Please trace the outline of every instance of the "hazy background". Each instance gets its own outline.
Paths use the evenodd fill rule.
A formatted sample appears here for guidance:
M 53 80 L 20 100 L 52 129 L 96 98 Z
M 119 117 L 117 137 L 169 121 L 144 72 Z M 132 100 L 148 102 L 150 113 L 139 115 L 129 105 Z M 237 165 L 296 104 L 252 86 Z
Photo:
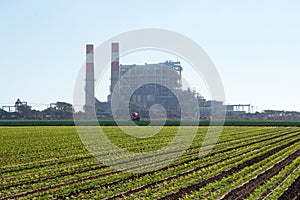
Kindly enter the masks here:
M 272 0 L 264 1 L 178 1 L 171 0 L 159 1 L 134 0 L 120 1 L 115 0 L 105 1 L 76 1 L 72 0 L 64 1 L 18 1 L 1 1 L 0 6 L 0 56 L 0 106 L 14 103 L 17 98 L 27 101 L 35 108 L 45 108 L 50 102 L 63 101 L 72 103 L 75 80 L 85 58 L 85 47 L 86 43 L 92 43 L 96 46 L 113 36 L 129 30 L 148 27 L 163 28 L 178 32 L 189 37 L 203 47 L 214 62 L 223 81 L 226 97 L 226 103 L 250 103 L 255 106 L 253 111 L 268 109 L 293 110 L 300 111 L 300 95 L 298 87 L 300 83 L 300 2 L 295 0 L 281 1 Z M 153 58 L 147 57 L 146 53 L 141 53 L 139 57 L 131 56 L 121 59 L 122 64 L 152 62 Z M 107 77 L 106 95 L 97 91 L 96 96 L 104 101 L 108 92 L 109 79 Z M 188 66 L 183 65 L 186 78 L 190 77 Z M 168 59 L 175 59 L 167 57 L 160 60 L 159 55 L 156 62 L 163 62 Z M 197 91 L 205 96 L 206 91 Z M 199 86 L 195 85 L 196 90 L 202 90 Z

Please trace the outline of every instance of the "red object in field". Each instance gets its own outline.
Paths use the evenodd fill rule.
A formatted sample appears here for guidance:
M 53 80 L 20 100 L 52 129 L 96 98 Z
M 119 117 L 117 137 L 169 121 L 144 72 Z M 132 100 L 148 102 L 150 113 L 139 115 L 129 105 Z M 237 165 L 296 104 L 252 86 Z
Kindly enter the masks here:
M 138 113 L 137 112 L 133 112 L 131 116 L 131 119 L 134 121 L 140 121 L 140 118 Z
M 134 118 L 138 116 L 138 113 L 137 112 L 133 112 L 132 114 L 132 118 L 133 116 Z

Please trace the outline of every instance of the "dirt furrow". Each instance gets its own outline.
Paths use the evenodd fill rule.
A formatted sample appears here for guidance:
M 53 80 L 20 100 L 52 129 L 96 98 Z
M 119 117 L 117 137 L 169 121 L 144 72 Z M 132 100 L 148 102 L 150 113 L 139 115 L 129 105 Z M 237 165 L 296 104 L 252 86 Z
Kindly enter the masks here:
M 182 165 L 187 164 L 190 162 L 198 160 L 198 158 L 194 158 L 180 163 L 170 165 L 160 169 L 146 173 L 143 173 L 136 175 L 131 176 L 125 179 L 114 181 L 112 182 L 99 185 L 87 189 L 74 192 L 64 195 L 58 197 L 58 199 L 64 198 L 77 195 L 84 192 L 99 188 L 107 187 L 112 185 L 119 184 L 125 182 L 129 180 L 133 180 L 147 175 L 151 175 L 160 171 L 163 171 L 173 167 L 176 167 Z M 119 194 L 113 195 L 113 198 L 108 197 L 108 199 L 111 199 L 128 195 L 138 192 L 142 190 L 153 186 L 161 183 L 165 181 L 167 181 L 181 177 L 195 172 L 202 169 L 213 165 L 224 161 L 227 159 L 232 158 L 230 157 L 223 159 L 210 163 L 207 165 L 190 170 L 177 175 L 172 176 L 167 178 L 160 181 L 155 182 L 133 189 L 127 191 Z M 210 156 L 212 156 L 216 154 L 223 153 L 236 149 L 237 149 L 237 146 L 236 148 L 228 148 L 228 149 L 210 154 Z M 253 144 L 265 141 L 265 139 L 259 141 L 253 142 Z M 244 146 L 248 146 L 249 144 L 245 145 L 242 145 L 238 146 L 238 148 L 244 147 Z M 280 141 L 278 141 L 270 143 L 270 145 L 278 143 Z M 284 139 L 286 140 L 291 138 L 295 136 L 290 136 L 286 138 Z M 239 156 L 241 154 L 238 154 L 233 157 Z M 245 151 L 247 152 L 240 153 L 243 154 L 248 152 L 250 151 Z M 273 137 L 276 138 L 277 136 Z M 193 154 L 195 153 L 190 153 Z
M 39 167 L 37 168 L 44 167 L 45 167 L 53 165 L 62 164 L 70 161 L 66 159 L 62 159 L 64 160 L 59 160 L 55 162 L 47 163 L 41 163 L 38 165 L 28 166 L 24 166 L 21 168 L 15 167 L 17 168 L 10 168 L 9 170 L 3 169 L 0 168 L 0 173 L 7 173 L 16 172 L 20 171 L 33 169 Z M 95 157 L 87 153 L 87 155 L 83 157 L 76 158 L 72 161 L 78 161 L 86 159 L 94 158 Z M 284 135 L 292 133 L 298 132 L 298 130 L 293 130 L 295 131 L 290 131 L 283 134 Z M 189 149 L 199 148 L 198 146 Z M 263 134 L 264 135 L 269 133 L 269 132 L 269 131 Z M 280 130 L 279 130 L 275 132 L 280 132 Z M 275 137 L 280 137 L 280 135 L 279 135 Z M 101 156 L 101 154 L 100 154 L 96 156 Z M 243 139 L 243 137 L 239 138 L 242 139 Z M 174 152 L 169 152 L 172 153 L 176 153 Z M 226 142 L 221 142 L 223 143 L 227 142 L 225 141 Z M 72 157 L 71 155 L 70 157 Z
M 251 180 L 243 184 L 242 186 L 235 188 L 221 198 L 222 199 L 226 200 L 241 199 L 245 198 L 252 192 L 260 185 L 271 178 L 279 173 L 281 169 L 290 164 L 295 159 L 299 156 L 300 156 L 300 149 L 298 149 L 298 150 L 288 156 L 288 157 L 281 161 L 277 163 L 271 168 L 268 169 Z
M 25 166 L 21 168 L 10 168 L 9 170 L 1 169 L 0 168 L 0 173 L 9 173 L 32 169 L 44 167 L 51 166 L 59 164 L 63 164 L 71 161 L 66 158 L 65 160 L 59 160 L 54 162 L 48 163 L 42 163 L 38 165 L 29 166 Z M 72 161 L 76 162 L 82 160 L 88 159 L 92 159 L 94 158 L 91 154 L 90 156 L 87 152 L 86 156 L 82 157 L 79 157 L 72 160 Z
M 62 177 L 76 174 L 83 173 L 87 172 L 101 169 L 106 168 L 108 167 L 106 166 L 95 166 L 93 167 L 84 169 L 71 172 L 64 172 L 57 175 L 49 176 L 43 178 L 39 178 L 37 179 L 24 182 L 21 182 L 5 186 L 1 187 L 0 186 L 0 190 L 4 190 L 8 189 L 12 187 L 16 187 L 24 185 L 33 184 L 45 181 L 52 179 L 58 178 Z
M 45 192 L 45 191 L 61 187 L 72 184 L 76 184 L 76 183 L 94 179 L 99 178 L 103 176 L 107 176 L 115 174 L 121 172 L 119 171 L 112 171 L 114 172 L 110 172 L 91 176 L 88 177 L 66 182 L 61 183 L 46 187 L 23 192 L 21 193 L 10 196 L 9 199 L 14 198 L 24 197 L 28 195 L 40 192 Z M 134 175 L 125 179 L 125 181 L 128 180 L 132 180 L 136 178 L 150 174 L 152 174 L 159 171 L 165 170 L 169 168 L 174 167 L 188 163 L 196 160 L 199 158 L 195 158 L 183 162 L 181 163 L 174 164 L 151 172 Z M 227 151 L 234 150 L 231 148 L 225 150 L 211 154 L 210 156 L 215 155 L 213 154 L 223 153 Z M 114 184 L 125 182 L 123 180 L 119 180 L 114 182 Z M 261 142 L 267 139 L 263 139 L 263 140 L 252 142 L 255 143 Z M 239 147 L 244 147 L 245 145 L 244 146 L 243 144 L 233 149 L 241 148 Z M 154 182 L 150 184 L 154 185 L 159 184 Z M 275 136 L 271 138 L 275 138 L 280 136 Z M 292 131 L 291 133 L 298 132 L 296 131 Z M 110 185 L 110 182 L 106 184 Z M 1 198 L 0 197 L 1 200 L 6 198 Z M 170 177 L 168 178 L 172 179 L 175 177 L 171 178 Z M 248 143 L 246 146 L 249 145 Z M 290 136 L 293 137 L 295 136 Z M 129 192 L 130 194 L 130 189 Z
M 210 183 L 217 181 L 218 181 L 235 173 L 243 169 L 248 166 L 250 166 L 265 159 L 270 156 L 283 149 L 296 143 L 300 141 L 300 138 L 281 146 L 273 149 L 262 155 L 258 156 L 243 163 L 238 165 L 238 166 L 232 168 L 217 175 L 204 180 L 199 181 L 196 183 L 179 189 L 169 194 L 168 194 L 161 198 L 165 200 L 182 198 L 183 197 L 187 194 L 189 194 L 205 186 Z
M 113 174 L 117 172 L 114 171 L 113 172 L 109 172 L 97 175 L 95 175 L 84 178 L 71 181 L 64 182 L 57 184 L 45 187 L 32 190 L 23 192 L 10 196 L 11 197 L 0 198 L 0 200 L 7 199 L 14 199 L 27 196 L 31 194 L 42 192 L 44 192 L 48 190 L 58 188 L 64 186 L 69 185 L 80 182 L 89 180 L 98 178 L 102 176 L 108 176 Z
M 279 198 L 279 200 L 299 200 L 300 198 L 300 174 L 298 177 L 292 184 Z
M 8 189 L 12 187 L 15 187 L 27 184 L 32 184 L 37 183 L 48 180 L 65 176 L 72 175 L 76 174 L 81 173 L 87 172 L 93 170 L 98 170 L 104 168 L 106 168 L 106 166 L 98 166 L 96 167 L 90 168 L 88 169 L 80 170 L 72 172 L 67 172 L 60 174 L 47 177 L 29 181 L 25 182 L 21 182 L 16 184 L 7 185 L 7 186 L 0 187 L 0 190 Z M 249 143 L 246 145 L 246 144 L 238 146 L 238 148 L 244 147 L 244 146 L 251 145 L 260 142 L 262 142 L 267 140 L 274 139 L 278 137 L 282 137 L 282 135 L 280 136 L 276 136 L 258 141 L 255 141 L 249 144 Z M 219 153 L 224 153 L 237 148 L 237 147 L 233 148 L 230 148 L 217 152 L 210 154 L 212 156 Z M 194 155 L 199 153 L 197 152 L 193 152 L 185 155 L 185 156 L 189 156 Z M 187 162 L 191 162 L 197 160 L 198 158 L 190 160 L 187 161 Z M 285 134 L 295 133 L 293 132 L 289 132 Z M 186 162 L 183 162 L 179 164 L 186 164 Z M 291 136 L 287 138 L 285 139 L 287 139 L 295 136 Z M 173 167 L 177 165 L 173 165 L 169 167 Z M 122 163 L 121 163 L 119 164 L 124 164 Z M 151 164 L 153 164 L 152 162 Z

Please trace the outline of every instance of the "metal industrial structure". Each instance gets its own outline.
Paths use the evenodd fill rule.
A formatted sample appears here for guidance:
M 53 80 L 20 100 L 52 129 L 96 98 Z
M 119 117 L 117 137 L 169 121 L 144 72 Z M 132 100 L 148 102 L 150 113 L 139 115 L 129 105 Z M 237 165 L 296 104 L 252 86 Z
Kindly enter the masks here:
M 137 111 L 145 118 L 149 118 L 149 110 L 152 105 L 158 104 L 162 106 L 166 109 L 167 113 L 167 117 L 172 118 L 180 116 L 180 108 L 177 97 L 174 93 L 177 91 L 182 90 L 181 77 L 182 68 L 179 62 L 165 61 L 167 62 L 154 64 L 136 65 L 120 65 L 120 82 L 122 85 L 122 91 L 126 92 L 134 90 L 130 98 L 129 104 L 131 113 Z M 121 95 L 123 96 L 127 94 Z
M 122 65 L 119 61 L 119 43 L 112 43 L 111 48 L 111 76 L 110 93 L 106 102 L 101 102 L 94 97 L 94 54 L 93 45 L 89 44 L 86 47 L 87 51 L 86 62 L 86 102 L 84 108 L 87 113 L 90 109 L 94 110 L 99 118 L 112 116 L 112 108 L 111 104 L 113 95 L 116 89 L 121 90 L 120 93 L 127 92 L 126 87 L 134 89 L 131 96 L 130 95 L 128 118 L 130 118 L 130 113 L 138 112 L 142 118 L 148 118 L 150 106 L 157 104 L 163 106 L 167 113 L 167 118 L 178 118 L 182 117 L 182 106 L 184 106 L 186 111 L 196 118 L 218 118 L 218 114 L 224 111 L 226 107 L 221 101 L 207 100 L 195 91 L 182 89 L 182 82 L 181 78 L 183 69 L 179 61 L 168 61 L 160 63 L 140 65 L 133 64 L 131 65 Z M 200 115 L 195 113 L 195 108 L 189 107 L 190 102 L 189 99 L 196 99 Z M 183 101 L 185 105 L 179 105 L 178 99 L 178 95 L 183 96 Z
M 246 108 L 249 114 L 251 112 L 250 108 L 251 110 L 251 105 L 249 104 L 233 104 L 229 105 L 226 105 L 226 110 L 229 111 L 245 111 Z
M 19 99 L 17 99 L 17 100 L 13 106 L 2 106 L 2 109 L 8 112 L 23 112 L 24 109 L 29 110 L 27 109 L 31 109 L 31 107 L 27 105 L 27 102 L 23 101 L 22 101 Z

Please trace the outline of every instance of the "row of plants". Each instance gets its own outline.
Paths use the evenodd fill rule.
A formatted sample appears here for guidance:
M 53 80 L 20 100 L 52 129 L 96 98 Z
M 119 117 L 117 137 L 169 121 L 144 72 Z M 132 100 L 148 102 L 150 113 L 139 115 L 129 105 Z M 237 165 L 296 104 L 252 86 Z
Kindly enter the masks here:
M 125 191 L 127 191 L 128 188 L 132 188 L 133 187 L 132 183 L 137 183 L 137 180 L 135 180 L 133 181 L 128 183 L 130 186 L 124 188 L 124 183 L 121 183 L 121 185 L 119 187 Z M 153 182 L 153 178 L 152 179 L 148 177 L 146 178 L 139 181 L 140 185 L 136 187 L 142 187 L 146 182 L 147 184 L 147 180 L 151 180 L 150 182 L 151 184 Z M 88 195 L 95 195 L 94 192 L 97 192 L 95 193 L 100 194 L 102 190 L 103 191 L 107 190 L 107 188 L 101 189 L 97 187 L 97 188 L 98 189 L 93 192 L 89 191 Z M 113 188 L 117 187 L 114 185 L 115 186 L 110 186 L 109 190 L 111 190 L 115 192 L 119 190 Z M 162 176 L 160 175 L 155 175 L 150 177 L 158 178 L 157 180 L 161 180 Z M 179 172 L 181 171 L 176 168 L 175 167 L 174 172 L 176 173 L 175 175 Z M 188 166 L 190 166 L 192 169 L 196 167 L 196 166 L 189 163 Z M 163 173 L 169 173 L 166 171 L 162 171 L 164 172 L 160 172 L 160 174 Z M 167 174 L 166 177 L 168 177 L 173 175 L 175 174 L 170 175 L 171 174 Z M 78 186 L 74 186 L 74 188 L 78 188 L 80 186 L 76 185 Z M 158 189 L 159 192 L 161 192 L 161 189 Z M 184 170 L 187 170 L 187 168 L 184 168 Z M 93 186 L 93 182 L 91 183 L 92 185 L 90 186 Z M 84 184 L 86 188 L 86 183 L 84 183 Z M 103 193 L 107 195 L 109 193 Z M 197 163 L 199 164 L 199 162 L 194 162 Z M 153 191 L 153 189 L 150 190 Z M 103 197 L 102 195 L 101 198 Z M 225 165 L 227 165 L 226 163 Z M 72 188 L 71 189 L 72 191 Z
M 300 167 L 298 167 L 287 177 L 286 178 L 282 184 L 281 184 L 277 187 L 268 195 L 266 197 L 270 199 L 281 199 L 279 198 L 286 199 L 282 196 L 284 196 L 284 193 L 290 189 L 295 192 L 297 192 L 295 190 L 291 189 L 293 184 L 295 184 L 298 180 L 298 184 L 299 182 Z
M 82 153 L 81 151 L 71 155 L 66 156 L 64 155 L 59 157 L 49 158 L 45 160 L 34 161 L 30 162 L 26 162 L 13 165 L 9 161 L 10 164 L 6 166 L 1 166 L 1 172 L 4 177 L 6 170 L 13 168 L 13 172 L 20 172 L 33 170 L 37 168 L 42 169 L 43 171 L 47 169 L 47 167 L 52 168 L 51 165 L 55 165 L 56 169 L 59 165 L 63 166 L 67 163 L 74 164 L 78 161 L 81 163 L 87 160 L 87 162 L 93 160 L 91 156 L 87 155 L 87 151 Z M 259 135 L 259 137 L 264 137 L 265 134 L 269 134 L 274 128 L 270 129 L 272 130 L 264 131 L 251 128 L 254 129 L 250 131 L 249 130 L 250 134 L 244 134 L 246 133 L 241 134 L 237 131 L 236 133 L 232 133 L 231 130 L 224 130 L 224 132 L 219 139 L 219 143 L 217 145 L 220 149 L 220 145 L 232 145 L 232 143 L 226 143 L 231 141 L 228 134 L 236 135 L 236 139 L 236 143 L 241 142 L 237 139 L 240 138 L 245 142 L 244 139 L 251 140 L 255 135 Z M 199 135 L 202 137 L 196 137 L 192 146 L 187 152 L 191 151 L 195 148 L 200 148 L 203 136 L 202 131 L 203 130 L 199 130 Z M 5 155 L 11 159 L 11 154 L 15 154 L 19 153 L 14 151 L 10 148 L 6 149 L 10 149 L 10 153 Z M 74 146 L 74 143 L 68 143 L 64 146 Z M 38 149 L 40 144 L 33 143 Z M 30 153 L 27 153 L 26 156 L 30 156 Z M 8 177 L 13 175 L 8 173 Z M 49 135 L 53 141 L 52 135 Z M 158 143 L 154 140 L 154 144 Z M 62 132 L 66 131 L 63 128 Z M 55 142 L 59 144 L 59 141 Z M 70 136 L 67 134 L 68 138 Z M 40 137 L 36 135 L 35 137 Z M 123 143 L 128 143 L 127 141 Z M 49 145 L 48 143 L 44 145 Z M 5 159 L 3 156 L 2 159 Z M 148 142 L 147 144 L 149 144 L 149 140 Z M 6 162 L 4 161 L 2 160 L 2 162 Z M 5 147 L 5 145 L 2 146 Z
M 199 151 L 201 147 L 206 128 L 201 126 L 191 147 L 184 155 L 174 162 L 174 166 L 151 174 L 146 174 L 140 177 L 134 177 L 133 173 L 115 172 L 101 164 L 97 165 L 97 161 L 93 158 L 89 156 L 88 152 L 82 146 L 74 128 L 70 127 L 28 127 L 27 133 L 23 134 L 11 133 L 11 130 L 21 131 L 16 127 L 7 127 L 4 132 L 10 129 L 10 133 L 2 134 L 2 130 L 0 136 L 7 139 L 2 141 L 3 147 L 12 149 L 1 151 L 1 175 L 0 179 L 5 179 L 1 186 L 7 186 L 20 183 L 19 186 L 13 187 L 0 191 L 2 196 L 11 197 L 15 197 L 24 192 L 26 197 L 30 198 L 42 196 L 54 197 L 58 195 L 66 195 L 74 193 L 76 195 L 85 196 L 87 191 L 91 197 L 108 190 L 103 197 L 113 195 L 120 193 L 178 175 L 183 174 L 181 178 L 186 177 L 186 181 L 193 185 L 193 176 L 186 172 L 211 164 L 213 165 L 203 169 L 210 169 L 211 166 L 228 165 L 225 161 L 235 159 L 233 158 L 243 159 L 243 155 L 249 155 L 250 152 L 260 149 L 257 153 L 261 153 L 262 148 L 270 149 L 276 146 L 275 141 L 278 145 L 283 142 L 291 141 L 299 136 L 298 128 L 288 127 L 269 127 L 265 128 L 259 127 L 225 127 L 223 133 L 220 137 L 218 143 L 209 155 L 200 160 L 197 159 Z M 138 141 L 134 145 L 149 146 L 144 149 L 156 149 L 155 145 L 159 145 L 160 137 L 149 138 L 146 143 Z M 173 138 L 172 127 L 165 127 L 166 133 L 161 135 L 162 142 L 168 141 L 168 137 Z M 113 137 L 117 136 L 116 127 L 106 127 L 108 134 L 112 131 Z M 12 159 L 3 157 L 13 155 L 19 153 L 23 156 L 17 155 Z M 25 144 L 20 149 L 21 144 L 25 141 L 30 141 L 30 143 Z M 103 188 L 92 189 L 102 184 Z M 9 134 L 17 135 L 17 137 L 8 137 Z M 36 134 L 32 135 L 33 130 L 37 128 Z M 136 194 L 145 193 L 146 189 L 141 191 Z M 124 144 L 129 140 L 123 139 Z M 163 183 L 157 184 L 158 188 Z M 176 178 L 170 180 L 176 182 Z M 34 181 L 30 184 L 25 182 Z M 198 172 L 196 169 L 192 174 Z M 12 160 L 12 165 L 8 164 Z
M 159 193 L 159 197 L 166 195 L 185 187 L 192 185 L 209 178 L 217 175 L 232 168 L 249 160 L 263 154 L 267 152 L 274 147 L 275 148 L 284 144 L 279 144 L 277 145 L 272 145 L 272 147 L 269 146 L 258 149 L 253 150 L 247 153 L 245 153 L 237 157 L 234 157 L 221 162 L 207 168 L 202 169 L 190 175 L 181 177 L 177 179 L 174 179 L 168 182 L 163 182 L 162 184 L 156 185 L 149 190 L 150 194 L 145 194 L 144 190 L 137 194 L 139 198 L 157 198 Z M 136 198 L 135 194 L 132 199 Z
M 104 126 L 127 126 L 134 125 L 129 121 L 118 121 L 118 124 L 115 120 L 76 120 L 76 122 L 73 120 L 0 120 L 0 126 L 73 126 L 77 125 L 78 126 L 93 126 L 97 125 Z M 166 120 L 163 126 L 179 126 L 186 125 L 186 126 L 198 124 L 200 126 L 218 125 L 223 126 L 223 125 L 228 126 L 295 126 L 300 127 L 300 120 L 226 120 L 225 123 L 221 120 L 214 120 L 212 124 L 210 120 L 189 121 L 183 120 Z M 149 125 L 150 121 L 151 120 L 145 119 L 144 120 L 133 122 L 137 125 L 141 126 L 145 126 Z M 155 121 L 150 124 L 155 125 L 161 125 L 161 121 Z
M 270 168 L 278 162 L 285 159 L 288 155 L 292 153 L 296 150 L 300 143 L 300 142 L 295 144 L 278 152 L 259 162 L 245 168 L 232 175 L 221 180 L 210 184 L 204 187 L 190 195 L 186 195 L 186 199 L 195 198 L 202 198 L 215 199 L 219 198 L 227 192 L 247 182 L 251 179 L 256 177 L 259 174 L 264 172 L 265 170 Z
M 293 161 L 293 162 L 282 169 L 277 175 L 272 177 L 271 179 L 267 181 L 262 185 L 259 186 L 249 197 L 250 200 L 253 199 L 266 198 L 270 197 L 272 199 L 278 199 L 280 195 L 282 195 L 283 191 L 287 189 L 286 187 L 290 185 L 296 178 L 300 173 L 300 156 Z M 287 182 L 291 182 L 288 184 L 284 184 Z

